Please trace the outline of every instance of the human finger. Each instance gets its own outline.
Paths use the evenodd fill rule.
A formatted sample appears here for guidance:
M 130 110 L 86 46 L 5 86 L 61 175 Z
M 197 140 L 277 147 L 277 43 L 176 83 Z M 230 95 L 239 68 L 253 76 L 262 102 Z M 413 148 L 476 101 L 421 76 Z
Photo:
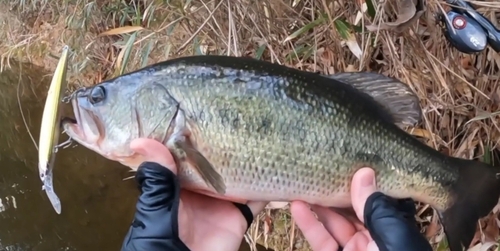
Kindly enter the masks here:
M 318 217 L 318 219 L 333 238 L 337 241 L 340 246 L 345 246 L 350 239 L 356 234 L 356 230 L 354 226 L 351 222 L 341 215 L 328 208 L 317 206 L 312 206 L 312 210 L 315 212 Z
M 256 217 L 265 207 L 269 202 L 254 201 L 250 201 L 245 204 L 249 207 L 252 212 L 253 216 Z
M 314 251 L 327 251 L 338 250 L 339 245 L 323 226 L 315 217 L 312 211 L 311 211 L 306 203 L 299 201 L 295 201 L 290 203 L 290 210 L 295 222 Z
M 349 241 L 345 246 L 344 245 L 343 251 L 365 251 L 370 241 L 370 239 L 362 232 L 357 232 Z
M 351 184 L 351 195 L 352 205 L 357 216 L 363 223 L 364 221 L 364 209 L 366 201 L 370 195 L 376 192 L 377 190 L 375 178 L 375 172 L 370 168 L 363 168 L 358 170 L 353 177 Z
M 348 208 L 336 208 L 332 207 L 331 210 L 335 211 L 335 212 L 343 217 L 353 225 L 356 231 L 362 231 L 366 230 L 365 226 L 364 225 L 358 218 L 356 213 L 352 207 Z
M 364 248 L 361 250 L 366 251 L 380 251 L 380 250 L 375 242 L 371 236 L 369 231 L 365 229 L 366 230 L 361 231 L 366 238 L 367 241 L 368 239 L 368 244 L 361 246 Z
M 368 244 L 366 250 L 367 251 L 380 251 L 380 250 L 374 240 L 371 240 Z
M 233 202 L 233 203 L 240 211 L 242 215 L 245 219 L 247 224 L 245 230 L 249 228 L 257 215 L 264 209 L 268 202 L 253 201 L 249 201 L 245 204 L 244 204 Z
M 151 162 L 155 162 L 164 166 L 168 168 L 175 173 L 177 172 L 176 164 L 172 155 L 166 146 L 155 140 L 151 139 L 144 138 L 140 138 L 132 141 L 130 145 L 131 150 L 143 156 L 144 160 Z

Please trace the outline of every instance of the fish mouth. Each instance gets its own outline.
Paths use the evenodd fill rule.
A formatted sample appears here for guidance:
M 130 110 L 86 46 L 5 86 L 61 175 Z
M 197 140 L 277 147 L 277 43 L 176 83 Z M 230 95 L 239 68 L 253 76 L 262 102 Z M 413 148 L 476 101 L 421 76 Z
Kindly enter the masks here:
M 65 133 L 73 140 L 86 147 L 95 151 L 100 152 L 99 142 L 101 141 L 101 135 L 98 124 L 97 117 L 90 111 L 86 109 L 81 107 L 78 103 L 78 98 L 74 98 L 71 102 L 72 102 L 73 112 L 75 118 L 67 117 L 62 118 L 61 125 Z
M 116 152 L 116 149 L 109 146 L 109 143 L 106 138 L 106 127 L 98 112 L 92 111 L 92 107 L 88 103 L 86 97 L 76 97 L 71 100 L 73 110 L 74 118 L 68 117 L 63 117 L 61 120 L 61 126 L 70 139 L 75 141 L 80 145 L 108 159 L 122 163 L 124 165 L 136 170 L 140 164 L 145 161 L 132 154 L 126 153 Z

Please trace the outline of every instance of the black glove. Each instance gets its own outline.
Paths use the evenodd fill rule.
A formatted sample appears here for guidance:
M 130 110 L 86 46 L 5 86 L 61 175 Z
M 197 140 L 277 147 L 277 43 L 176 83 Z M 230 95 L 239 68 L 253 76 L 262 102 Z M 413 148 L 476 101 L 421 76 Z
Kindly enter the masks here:
M 141 194 L 136 205 L 136 212 L 131 226 L 123 242 L 121 251 L 191 251 L 179 237 L 178 228 L 178 214 L 180 198 L 180 187 L 179 182 L 175 174 L 168 169 L 156 163 L 150 162 L 144 162 L 139 167 L 135 176 Z M 250 209 L 247 205 L 237 203 L 233 203 L 241 212 L 247 221 L 248 228 L 253 220 L 253 215 Z
M 136 206 L 136 212 L 131 226 L 126 236 L 122 245 L 122 251 L 190 251 L 188 247 L 180 240 L 178 232 L 178 214 L 180 195 L 180 187 L 176 175 L 168 169 L 156 163 L 148 162 L 143 162 L 138 169 L 135 178 L 138 183 L 141 193 Z
M 376 192 L 368 197 L 364 210 L 364 222 L 371 236 L 377 245 L 380 251 L 433 251 L 430 244 L 419 231 L 415 218 L 416 210 L 414 205 L 414 201 L 410 199 L 398 200 L 389 197 L 379 192 Z

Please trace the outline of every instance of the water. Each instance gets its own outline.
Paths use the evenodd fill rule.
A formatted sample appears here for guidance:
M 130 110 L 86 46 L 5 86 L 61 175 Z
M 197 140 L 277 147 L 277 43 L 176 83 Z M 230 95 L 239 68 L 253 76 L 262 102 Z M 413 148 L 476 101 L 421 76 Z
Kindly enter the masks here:
M 37 143 L 45 97 L 50 81 L 50 75 L 31 65 L 13 65 L 15 69 L 0 73 L 0 197 L 0 250 L 55 250 L 119 250 L 133 214 L 134 204 L 138 195 L 134 180 L 122 180 L 131 175 L 124 166 L 106 159 L 82 147 L 71 148 L 58 151 L 54 173 L 54 186 L 62 204 L 62 215 L 56 214 L 45 193 L 41 190 L 42 184 L 38 177 L 37 162 L 37 151 L 25 127 L 18 103 L 17 94 L 19 87 L 19 97 L 28 127 Z
M 131 176 L 129 169 L 118 163 L 110 161 L 81 146 L 60 150 L 57 155 L 54 171 L 54 188 L 62 203 L 62 214 L 56 214 L 42 187 L 37 168 L 37 151 L 25 127 L 18 103 L 18 94 L 29 130 L 38 144 L 40 123 L 46 94 L 50 81 L 51 74 L 31 65 L 22 65 L 12 64 L 13 68 L 0 73 L 0 251 L 56 251 L 119 250 L 134 213 L 135 205 L 138 194 L 135 181 L 131 179 L 123 181 L 124 178 Z M 69 104 L 63 112 L 69 112 Z M 243 245 L 241 251 L 249 249 Z M 67 138 L 62 135 L 60 142 Z

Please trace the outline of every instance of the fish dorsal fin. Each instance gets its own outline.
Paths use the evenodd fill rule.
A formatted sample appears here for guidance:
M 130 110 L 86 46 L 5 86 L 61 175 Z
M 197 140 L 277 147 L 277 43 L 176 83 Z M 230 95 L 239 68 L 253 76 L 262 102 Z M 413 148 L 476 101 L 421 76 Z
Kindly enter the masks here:
M 347 72 L 330 75 L 322 75 L 350 85 L 362 92 L 371 96 L 390 117 L 392 122 L 401 126 L 414 126 L 420 122 L 422 118 L 422 111 L 418 96 L 411 90 L 409 86 L 396 79 L 372 72 Z

